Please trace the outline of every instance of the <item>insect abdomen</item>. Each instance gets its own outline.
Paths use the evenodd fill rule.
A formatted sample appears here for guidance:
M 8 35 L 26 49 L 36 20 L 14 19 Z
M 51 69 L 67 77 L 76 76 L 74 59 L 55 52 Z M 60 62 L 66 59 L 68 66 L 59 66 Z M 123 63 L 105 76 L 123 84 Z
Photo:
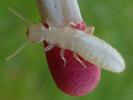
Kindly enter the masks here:
M 53 27 L 48 33 L 45 40 L 50 43 L 57 43 L 57 47 L 58 46 L 61 48 L 70 50 L 78 54 L 86 60 L 87 60 L 92 63 L 100 67 L 109 71 L 116 72 L 121 72 L 125 69 L 125 65 L 124 61 L 122 57 L 117 50 L 112 47 L 112 46 L 100 39 L 92 35 L 88 35 L 86 32 L 77 30 L 70 27 L 64 27 L 66 28 L 59 29 L 55 27 Z
M 117 50 L 116 50 L 111 46 L 102 40 L 92 35 L 88 35 L 85 33 L 81 31 L 77 31 L 79 32 L 79 36 L 77 38 L 76 36 L 77 40 L 78 41 L 73 42 L 73 47 L 72 49 L 82 57 L 85 59 L 98 66 L 109 71 L 116 72 L 121 72 L 125 69 L 125 65 L 124 61 L 122 57 Z

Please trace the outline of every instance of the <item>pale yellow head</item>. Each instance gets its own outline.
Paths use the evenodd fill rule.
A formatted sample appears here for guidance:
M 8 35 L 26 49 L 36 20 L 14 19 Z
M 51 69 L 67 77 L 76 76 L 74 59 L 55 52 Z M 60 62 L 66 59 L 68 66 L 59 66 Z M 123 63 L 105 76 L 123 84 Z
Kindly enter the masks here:
M 35 25 L 31 25 L 28 30 L 27 33 L 28 40 L 30 40 L 32 42 L 38 42 L 36 43 L 41 42 L 43 41 L 43 35 L 45 34 L 46 30 L 46 29 L 43 24 L 33 24 Z

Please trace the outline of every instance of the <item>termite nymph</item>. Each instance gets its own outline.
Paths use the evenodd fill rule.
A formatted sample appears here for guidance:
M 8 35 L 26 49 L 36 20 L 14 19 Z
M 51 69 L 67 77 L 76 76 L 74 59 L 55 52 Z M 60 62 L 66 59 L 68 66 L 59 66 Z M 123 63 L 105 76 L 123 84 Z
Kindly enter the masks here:
M 122 72 L 125 68 L 125 63 L 122 57 L 117 50 L 102 40 L 98 38 L 95 36 L 91 35 L 92 33 L 91 34 L 84 31 L 82 31 L 72 27 L 71 25 L 67 25 L 61 28 L 57 27 L 50 22 L 51 21 L 45 21 L 48 23 L 49 27 L 50 28 L 44 28 L 46 27 L 42 24 L 39 24 L 33 25 L 29 28 L 28 39 L 33 42 L 40 42 L 45 41 L 49 44 L 45 49 L 45 51 L 49 51 L 50 50 L 54 47 L 57 46 L 61 48 L 61 52 L 60 55 L 62 59 L 64 62 L 64 67 L 66 63 L 67 65 L 67 61 L 64 56 L 64 50 L 67 49 L 73 51 L 73 56 L 85 67 L 87 67 L 78 57 L 77 55 L 81 56 L 81 57 L 90 62 L 100 67 L 109 71 L 116 72 Z M 95 30 L 92 28 L 89 29 L 88 32 L 92 32 Z
M 84 21 L 83 20 L 78 7 L 77 0 L 72 0 L 71 4 L 69 1 L 70 0 L 66 1 L 60 0 L 56 2 L 53 0 L 45 0 L 46 5 L 48 12 L 47 20 L 45 20 L 46 24 L 47 25 L 45 25 L 41 23 L 37 24 L 33 24 L 29 27 L 27 35 L 29 41 L 39 43 L 45 41 L 49 44 L 45 49 L 44 51 L 48 51 L 52 49 L 53 47 L 57 46 L 61 48 L 60 55 L 62 59 L 64 62 L 64 68 L 67 63 L 67 61 L 64 56 L 64 52 L 66 48 L 67 49 L 73 52 L 73 57 L 81 64 L 86 68 L 87 66 L 82 62 L 78 56 L 78 55 L 95 65 L 112 72 L 120 72 L 124 71 L 125 67 L 125 63 L 123 58 L 117 50 L 110 45 L 92 34 L 93 34 L 95 28 L 93 27 L 84 28 L 83 29 L 84 25 L 76 24 Z M 9 8 L 10 11 L 26 22 L 31 23 L 13 10 Z M 16 53 L 8 57 L 8 59 L 13 58 Z M 17 50 L 17 54 L 19 52 L 21 48 Z

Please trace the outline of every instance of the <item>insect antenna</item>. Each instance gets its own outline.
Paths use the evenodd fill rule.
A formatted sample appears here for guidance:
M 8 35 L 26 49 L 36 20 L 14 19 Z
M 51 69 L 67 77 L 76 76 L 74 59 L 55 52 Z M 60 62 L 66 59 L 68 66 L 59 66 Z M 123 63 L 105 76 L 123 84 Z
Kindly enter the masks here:
M 26 42 L 21 46 L 12 54 L 6 58 L 7 61 L 11 60 L 13 58 L 19 53 L 32 42 L 27 41 L 29 42 Z
M 16 11 L 10 7 L 7 7 L 9 11 L 20 19 L 25 22 L 29 24 L 30 25 L 32 25 L 32 22 L 26 18 L 21 15 Z
M 28 42 L 26 42 L 21 46 L 12 54 L 6 58 L 7 61 L 11 60 L 13 58 L 19 53 L 32 42 L 26 41 Z M 9 11 L 23 21 L 30 25 L 32 25 L 32 22 L 27 19 L 21 15 L 16 11 L 10 7 L 7 7 Z

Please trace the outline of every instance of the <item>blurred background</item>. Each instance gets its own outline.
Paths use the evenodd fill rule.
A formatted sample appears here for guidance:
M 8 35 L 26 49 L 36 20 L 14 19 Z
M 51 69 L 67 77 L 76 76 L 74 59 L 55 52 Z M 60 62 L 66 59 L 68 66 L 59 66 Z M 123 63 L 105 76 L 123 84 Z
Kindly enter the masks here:
M 42 44 L 34 44 L 27 46 L 24 50 L 8 62 L 4 59 L 8 56 L 24 43 L 26 42 L 26 31 L 28 27 L 28 24 L 24 22 L 17 17 L 12 14 L 7 8 L 9 6 L 31 21 L 32 23 L 36 23 L 40 22 L 40 18 L 36 4 L 36 0 L 0 0 L 0 100 L 133 100 L 133 41 L 133 0 L 78 0 L 81 9 L 82 15 L 88 25 L 94 25 L 96 28 L 95 36 L 96 35 L 99 37 L 113 45 L 123 56 L 126 62 L 126 68 L 125 72 L 118 74 L 113 73 L 106 71 L 102 70 L 102 75 L 100 83 L 96 89 L 96 90 L 89 94 L 85 96 L 81 97 L 72 97 L 65 94 L 60 91 L 55 85 L 47 66 L 47 64 L 43 50 Z

